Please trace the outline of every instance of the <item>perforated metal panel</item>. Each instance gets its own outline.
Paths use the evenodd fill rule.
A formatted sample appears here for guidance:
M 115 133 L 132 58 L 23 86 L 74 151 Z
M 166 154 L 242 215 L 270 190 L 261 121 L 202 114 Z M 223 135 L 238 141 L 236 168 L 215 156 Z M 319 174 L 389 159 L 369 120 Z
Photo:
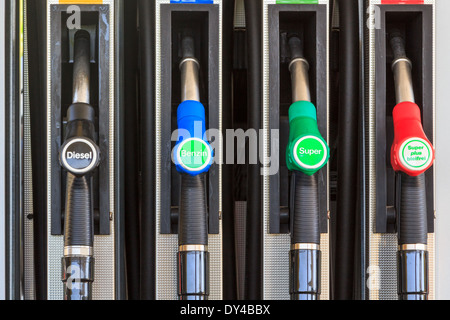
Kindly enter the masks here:
M 264 78 L 263 85 L 263 121 L 264 137 L 263 150 L 264 154 L 263 181 L 263 213 L 264 217 L 263 226 L 263 299 L 268 300 L 286 300 L 290 299 L 289 288 L 289 255 L 291 242 L 290 235 L 286 234 L 269 234 L 270 209 L 270 181 L 269 177 L 270 141 L 270 125 L 269 121 L 270 117 L 269 92 L 269 79 L 270 75 L 269 70 L 269 23 L 268 6 L 276 4 L 276 0 L 264 0 L 263 7 L 263 74 Z M 320 300 L 329 300 L 329 273 L 330 275 L 329 256 L 330 251 L 329 244 L 329 234 L 322 234 L 320 246 L 322 258 L 321 261 L 321 291 Z M 329 12 L 329 5 L 328 1 L 320 0 L 318 4 L 323 4 L 327 5 L 327 12 Z M 327 52 L 327 70 L 329 70 L 328 61 L 328 49 Z M 329 93 L 328 82 L 327 84 L 327 96 Z M 327 38 L 327 48 L 329 44 L 329 40 Z M 327 101 L 327 114 L 329 107 Z M 325 137 L 329 142 L 329 136 Z M 327 30 L 329 23 L 327 20 Z M 329 202 L 327 205 L 329 209 Z
M 245 272 L 246 250 L 246 229 L 247 207 L 247 202 L 243 201 L 236 201 L 234 209 L 234 218 L 235 236 L 236 260 L 236 269 L 238 289 L 238 299 L 243 299 L 245 292 Z
M 35 297 L 34 274 L 34 253 L 33 220 L 28 216 L 33 214 L 32 174 L 31 142 L 30 119 L 29 85 L 28 82 L 28 40 L 27 25 L 25 22 L 24 27 L 24 65 L 23 86 L 24 90 L 23 97 L 23 108 L 24 112 L 23 119 L 24 124 L 23 141 L 24 166 L 23 197 L 24 232 L 23 265 L 23 284 L 24 300 L 33 300 Z M 25 0 L 23 16 L 27 17 L 27 3 Z

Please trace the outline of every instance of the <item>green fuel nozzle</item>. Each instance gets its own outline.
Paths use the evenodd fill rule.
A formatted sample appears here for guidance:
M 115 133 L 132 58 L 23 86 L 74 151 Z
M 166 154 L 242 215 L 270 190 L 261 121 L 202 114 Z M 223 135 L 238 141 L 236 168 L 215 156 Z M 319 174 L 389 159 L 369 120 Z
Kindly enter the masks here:
M 289 38 L 289 44 L 292 60 L 289 66 L 291 75 L 293 103 L 290 107 L 289 112 L 289 119 L 290 129 L 289 142 L 287 150 L 287 166 L 289 170 L 302 172 L 308 175 L 313 175 L 328 163 L 330 151 L 329 147 L 319 131 L 317 120 L 317 111 L 315 105 L 310 101 L 309 82 L 308 75 L 309 65 L 307 61 L 303 56 L 301 41 L 296 35 Z
M 294 200 L 290 207 L 292 223 L 291 228 L 290 273 L 290 292 L 291 300 L 318 300 L 320 293 L 320 262 L 319 195 L 318 177 L 315 173 L 325 166 L 329 158 L 329 147 L 319 131 L 316 108 L 311 101 L 309 86 L 309 65 L 303 54 L 303 46 L 299 36 L 293 34 L 289 36 L 289 47 L 291 55 L 291 61 L 289 65 L 289 70 L 291 74 L 293 104 L 289 108 L 289 119 L 290 131 L 286 157 L 288 170 L 292 171 L 291 178 L 291 196 Z
M 329 148 L 326 142 L 321 135 L 318 126 L 315 106 L 310 101 L 297 101 L 290 106 L 289 113 L 290 133 L 289 138 L 289 142 L 287 150 L 287 166 L 290 171 L 300 171 L 308 175 L 314 174 L 327 164 L 329 157 Z

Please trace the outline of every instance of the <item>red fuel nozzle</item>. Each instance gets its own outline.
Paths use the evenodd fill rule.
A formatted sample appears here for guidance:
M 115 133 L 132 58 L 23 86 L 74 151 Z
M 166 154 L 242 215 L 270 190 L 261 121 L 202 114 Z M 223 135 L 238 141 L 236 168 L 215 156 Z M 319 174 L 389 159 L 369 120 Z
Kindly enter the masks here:
M 406 101 L 398 104 L 393 110 L 394 130 L 394 141 L 391 150 L 391 163 L 394 170 L 403 172 L 411 176 L 417 176 L 428 170 L 433 164 L 435 157 L 435 151 L 431 143 L 426 136 L 423 129 L 421 119 L 420 108 L 413 102 Z

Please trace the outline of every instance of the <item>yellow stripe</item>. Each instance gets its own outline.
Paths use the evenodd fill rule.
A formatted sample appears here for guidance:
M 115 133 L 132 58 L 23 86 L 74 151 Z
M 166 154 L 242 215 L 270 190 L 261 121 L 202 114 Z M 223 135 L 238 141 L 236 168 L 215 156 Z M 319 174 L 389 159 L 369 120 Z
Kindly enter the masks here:
M 59 0 L 59 4 L 103 4 L 103 0 Z

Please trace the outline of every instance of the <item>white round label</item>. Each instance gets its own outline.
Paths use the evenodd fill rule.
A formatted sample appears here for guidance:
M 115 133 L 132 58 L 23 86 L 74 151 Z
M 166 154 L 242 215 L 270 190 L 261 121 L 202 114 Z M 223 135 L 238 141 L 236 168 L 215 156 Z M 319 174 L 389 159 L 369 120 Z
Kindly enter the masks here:
M 76 174 L 84 174 L 95 168 L 98 163 L 98 157 L 99 157 L 96 146 L 89 139 L 81 138 L 76 138 L 69 141 L 63 148 L 61 155 L 61 161 L 64 168 L 70 172 Z
M 323 141 L 315 136 L 305 136 L 298 140 L 295 144 L 293 150 L 293 155 L 297 165 L 305 169 L 313 170 L 319 168 L 324 165 L 328 158 L 328 151 L 327 147 Z
M 403 165 L 410 170 L 416 171 L 420 171 L 429 166 L 432 161 L 433 156 L 432 147 L 428 142 L 420 138 L 412 138 L 405 141 L 401 146 L 399 151 L 400 153 L 400 160 Z
M 192 172 L 197 172 L 201 171 L 207 167 L 210 163 L 212 157 L 209 145 L 204 141 L 200 139 L 196 138 L 185 139 L 178 147 L 177 154 L 177 159 L 179 164 L 186 170 Z

